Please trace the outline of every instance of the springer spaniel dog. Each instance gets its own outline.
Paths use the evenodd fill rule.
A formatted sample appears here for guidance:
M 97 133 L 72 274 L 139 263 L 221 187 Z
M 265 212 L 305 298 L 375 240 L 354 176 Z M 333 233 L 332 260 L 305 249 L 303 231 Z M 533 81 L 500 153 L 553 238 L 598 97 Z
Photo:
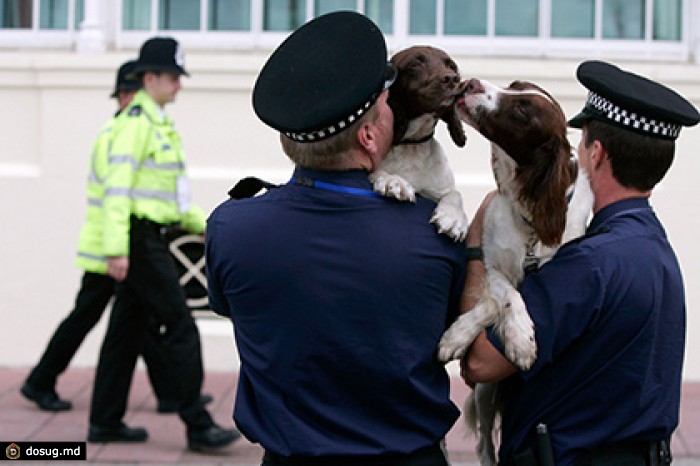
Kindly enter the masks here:
M 464 129 L 455 109 L 455 101 L 463 92 L 457 65 L 444 51 L 428 46 L 414 46 L 399 52 L 392 57 L 391 62 L 397 67 L 398 75 L 389 92 L 388 102 L 394 113 L 394 145 L 385 159 L 370 176 L 375 191 L 383 195 L 393 197 L 399 200 L 415 202 L 416 191 L 437 203 L 431 222 L 436 224 L 438 231 L 447 235 L 458 241 L 464 240 L 469 224 L 463 209 L 461 196 L 455 187 L 455 180 L 442 147 L 434 137 L 434 131 L 439 120 L 446 121 L 452 140 L 461 148 L 467 143 Z
M 439 343 L 438 356 L 443 361 L 461 358 L 470 344 L 483 329 L 493 323 L 505 347 L 506 357 L 521 369 L 528 370 L 536 359 L 537 351 L 533 324 L 517 288 L 528 271 L 540 267 L 552 257 L 560 245 L 583 234 L 592 208 L 593 197 L 587 176 L 572 157 L 571 147 L 567 139 L 567 121 L 561 108 L 554 98 L 535 84 L 518 81 L 503 89 L 484 81 L 473 79 L 467 83 L 464 97 L 458 100 L 457 107 L 460 117 L 491 141 L 491 163 L 498 191 L 486 209 L 482 237 L 482 245 L 486 270 L 486 282 L 476 307 L 461 316 L 446 332 Z M 494 400 L 495 384 L 478 384 L 465 405 L 465 417 L 472 428 L 477 429 L 478 440 L 477 451 L 482 464 L 496 464 L 493 434 L 497 410 Z

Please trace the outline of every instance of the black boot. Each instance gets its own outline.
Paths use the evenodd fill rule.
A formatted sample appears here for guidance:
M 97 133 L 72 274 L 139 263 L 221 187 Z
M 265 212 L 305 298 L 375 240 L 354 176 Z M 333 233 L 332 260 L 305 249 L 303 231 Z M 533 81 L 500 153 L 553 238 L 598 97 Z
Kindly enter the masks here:
M 116 427 L 103 427 L 92 424 L 90 425 L 88 435 L 88 441 L 96 443 L 121 442 L 143 442 L 147 440 L 148 436 L 148 432 L 143 427 L 136 427 L 132 428 L 123 423 Z
M 70 401 L 60 399 L 54 389 L 48 390 L 41 390 L 33 386 L 29 382 L 25 382 L 20 391 L 23 396 L 29 400 L 35 402 L 41 410 L 55 412 L 69 410 L 73 407 Z
M 205 452 L 218 449 L 229 445 L 240 438 L 240 433 L 235 429 L 225 429 L 215 424 L 206 428 L 200 429 L 188 429 L 187 434 L 188 448 L 193 451 L 201 452 Z

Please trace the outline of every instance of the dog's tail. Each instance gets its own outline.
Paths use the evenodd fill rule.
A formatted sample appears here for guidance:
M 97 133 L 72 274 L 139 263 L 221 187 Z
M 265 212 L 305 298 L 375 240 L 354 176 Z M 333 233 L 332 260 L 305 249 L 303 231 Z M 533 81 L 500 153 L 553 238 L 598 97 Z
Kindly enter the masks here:
M 478 414 L 477 411 L 475 391 L 473 390 L 466 399 L 463 411 L 464 411 L 465 422 L 469 431 L 477 435 Z
M 480 383 L 475 385 L 474 389 L 467 399 L 464 409 L 466 423 L 475 434 L 478 440 L 476 450 L 481 465 L 497 465 L 496 454 L 500 428 L 500 418 L 501 404 L 498 392 L 498 384 Z

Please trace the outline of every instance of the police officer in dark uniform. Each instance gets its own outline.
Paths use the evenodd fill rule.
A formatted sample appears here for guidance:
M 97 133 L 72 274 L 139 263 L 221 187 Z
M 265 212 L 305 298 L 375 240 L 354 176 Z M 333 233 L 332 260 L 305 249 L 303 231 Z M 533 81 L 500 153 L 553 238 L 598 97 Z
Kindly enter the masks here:
M 130 427 L 123 423 L 136 358 L 146 339 L 149 317 L 153 316 L 167 328 L 163 340 L 170 369 L 177 373 L 175 384 L 178 396 L 178 414 L 186 426 L 187 445 L 190 449 L 200 451 L 225 447 L 241 436 L 235 429 L 225 429 L 217 425 L 203 405 L 200 394 L 203 378 L 203 369 L 199 333 L 180 285 L 177 267 L 169 249 L 171 237 L 182 230 L 197 234 L 204 233 L 205 223 L 203 212 L 191 202 L 185 159 L 179 136 L 164 109 L 165 105 L 173 101 L 180 89 L 180 76 L 185 74 L 184 55 L 178 42 L 172 38 L 156 37 L 143 43 L 134 71 L 142 87 L 116 121 L 110 147 L 105 181 L 103 242 L 108 274 L 117 280 L 116 299 L 98 361 L 90 413 L 89 442 L 138 442 L 147 440 L 147 431 L 139 427 Z
M 263 465 L 447 466 L 442 441 L 460 413 L 449 398 L 449 377 L 434 351 L 450 314 L 455 316 L 464 279 L 465 248 L 437 232 L 430 220 L 435 203 L 420 196 L 415 203 L 401 203 L 374 194 L 368 175 L 387 156 L 393 137 L 393 112 L 386 102 L 396 71 L 388 64 L 385 40 L 379 28 L 363 15 L 345 11 L 319 17 L 294 32 L 272 55 L 258 77 L 253 93 L 253 107 L 262 121 L 279 131 L 283 150 L 295 164 L 292 181 L 254 198 L 226 201 L 213 212 L 207 226 L 207 267 L 211 309 L 232 319 L 241 363 L 234 418 L 243 435 L 265 447 Z
M 491 329 L 482 333 L 471 347 L 463 363 L 463 374 L 468 383 L 500 381 L 504 400 L 500 465 L 547 464 L 547 448 L 539 448 L 546 436 L 556 465 L 657 465 L 670 463 L 670 437 L 678 424 L 686 316 L 683 281 L 678 261 L 660 222 L 649 203 L 650 192 L 670 168 L 681 126 L 694 126 L 700 119 L 698 112 L 688 101 L 667 87 L 604 62 L 590 61 L 580 64 L 576 77 L 590 90 L 584 109 L 569 122 L 570 126 L 583 129 L 578 151 L 579 163 L 589 176 L 594 196 L 593 218 L 585 236 L 561 247 L 556 256 L 539 270 L 525 277 L 520 290 L 536 328 L 538 359 L 529 371 L 519 371 L 505 358 L 503 344 Z M 470 227 L 467 244 L 478 247 L 483 205 Z M 483 277 L 483 264 L 472 260 L 467 291 Z

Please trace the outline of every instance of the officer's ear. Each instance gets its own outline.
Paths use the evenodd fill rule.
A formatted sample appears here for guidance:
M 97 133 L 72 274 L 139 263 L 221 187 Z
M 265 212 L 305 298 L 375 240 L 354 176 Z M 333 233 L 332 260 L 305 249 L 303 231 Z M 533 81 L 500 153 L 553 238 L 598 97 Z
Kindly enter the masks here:
M 607 152 L 604 147 L 599 140 L 593 140 L 592 144 L 590 156 L 593 167 L 599 168 L 603 162 L 605 162 L 608 158 Z
M 376 136 L 374 132 L 376 128 L 372 123 L 373 122 L 362 122 L 357 130 L 357 140 L 360 146 L 367 152 L 372 153 L 376 151 Z
M 372 106 L 370 109 L 362 118 L 358 123 L 358 129 L 355 130 L 357 142 L 364 152 L 375 155 L 379 152 L 379 141 L 383 135 L 383 130 L 377 123 L 379 116 L 376 109 L 376 106 Z
M 141 80 L 142 87 L 146 87 L 146 85 L 152 83 L 157 80 L 161 73 L 152 71 L 147 71 L 143 73 Z

